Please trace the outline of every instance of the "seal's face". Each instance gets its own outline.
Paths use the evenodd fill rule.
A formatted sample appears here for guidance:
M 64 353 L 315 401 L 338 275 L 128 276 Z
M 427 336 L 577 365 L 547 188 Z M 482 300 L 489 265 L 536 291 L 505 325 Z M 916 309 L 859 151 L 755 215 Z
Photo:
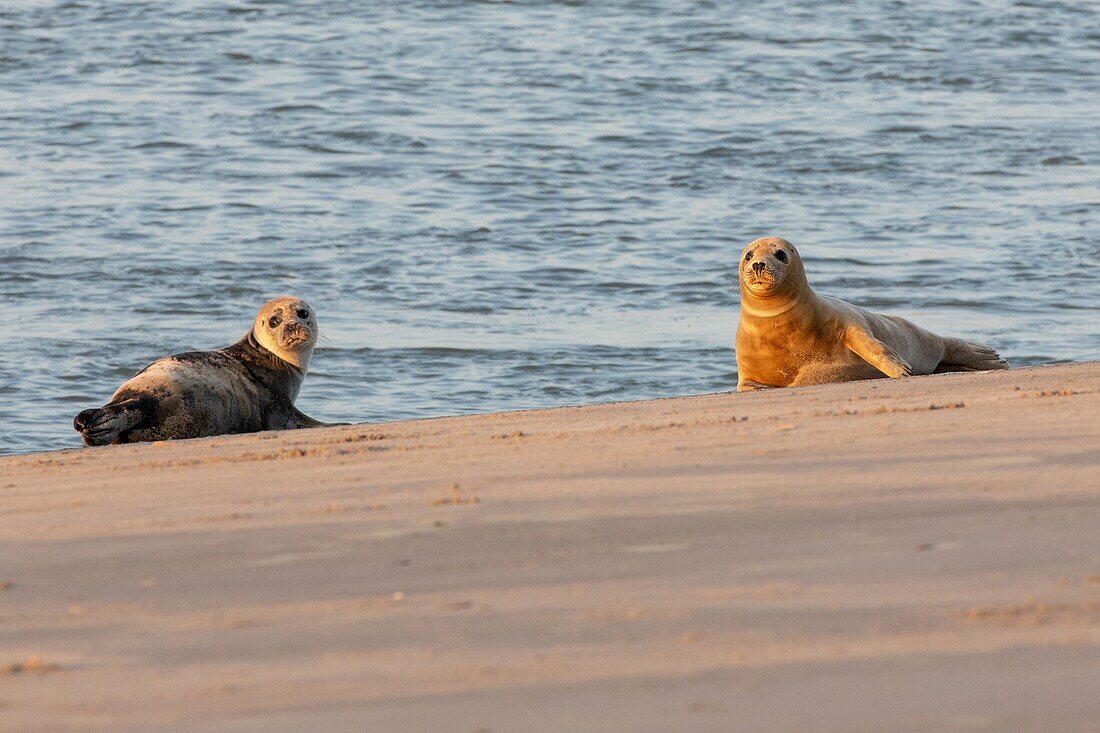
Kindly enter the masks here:
M 741 288 L 758 297 L 767 297 L 780 293 L 800 261 L 799 256 L 793 245 L 785 239 L 774 237 L 765 237 L 752 242 L 742 251 L 738 271 Z
M 285 296 L 270 300 L 261 308 L 254 323 L 253 334 L 260 345 L 285 361 L 303 370 L 307 368 L 318 334 L 316 315 L 307 302 L 297 298 Z

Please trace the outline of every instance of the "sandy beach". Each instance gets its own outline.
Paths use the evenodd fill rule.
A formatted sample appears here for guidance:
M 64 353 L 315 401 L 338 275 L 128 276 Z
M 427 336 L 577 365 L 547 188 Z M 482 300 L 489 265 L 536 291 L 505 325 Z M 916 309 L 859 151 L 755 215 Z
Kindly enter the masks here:
M 23 455 L 0 459 L 0 727 L 4 730 L 218 731 L 387 730 L 478 731 L 1098 731 L 1100 707 L 1100 363 L 603 405 Z

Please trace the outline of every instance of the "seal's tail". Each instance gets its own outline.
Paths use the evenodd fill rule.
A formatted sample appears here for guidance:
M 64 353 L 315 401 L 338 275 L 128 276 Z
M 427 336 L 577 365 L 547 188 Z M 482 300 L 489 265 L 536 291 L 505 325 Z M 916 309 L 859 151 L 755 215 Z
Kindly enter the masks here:
M 945 355 L 936 371 L 976 371 L 1002 369 L 1010 368 L 1008 362 L 990 347 L 956 338 L 945 338 Z
M 149 416 L 147 399 L 133 398 L 117 402 L 111 403 L 99 408 L 83 410 L 74 419 L 74 428 L 80 432 L 84 445 L 93 446 L 107 445 L 116 442 L 124 432 L 137 426 Z

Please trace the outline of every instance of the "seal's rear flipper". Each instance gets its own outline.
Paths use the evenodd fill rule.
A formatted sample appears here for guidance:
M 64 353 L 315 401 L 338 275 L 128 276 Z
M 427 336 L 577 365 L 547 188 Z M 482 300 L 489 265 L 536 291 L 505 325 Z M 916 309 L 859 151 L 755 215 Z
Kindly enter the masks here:
M 945 338 L 945 354 L 940 364 L 935 371 L 938 373 L 954 371 L 977 371 L 1003 369 L 1009 369 L 1009 364 L 995 350 L 987 346 L 955 338 Z
M 81 433 L 82 441 L 86 446 L 97 446 L 106 445 L 116 442 L 124 432 L 137 426 L 148 418 L 152 417 L 153 401 L 149 398 L 137 397 L 107 404 L 101 408 L 83 410 L 74 419 L 74 428 Z

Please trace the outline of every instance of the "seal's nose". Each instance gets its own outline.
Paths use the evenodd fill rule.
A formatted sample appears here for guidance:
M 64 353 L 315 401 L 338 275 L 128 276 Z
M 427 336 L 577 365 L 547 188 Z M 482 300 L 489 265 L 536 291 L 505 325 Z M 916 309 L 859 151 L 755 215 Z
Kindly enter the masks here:
M 762 261 L 757 262 L 753 263 L 752 268 L 755 273 L 762 273 L 766 267 L 766 263 Z
M 301 323 L 293 322 L 287 324 L 286 331 L 288 334 L 305 338 L 309 337 L 310 332 L 309 328 Z

